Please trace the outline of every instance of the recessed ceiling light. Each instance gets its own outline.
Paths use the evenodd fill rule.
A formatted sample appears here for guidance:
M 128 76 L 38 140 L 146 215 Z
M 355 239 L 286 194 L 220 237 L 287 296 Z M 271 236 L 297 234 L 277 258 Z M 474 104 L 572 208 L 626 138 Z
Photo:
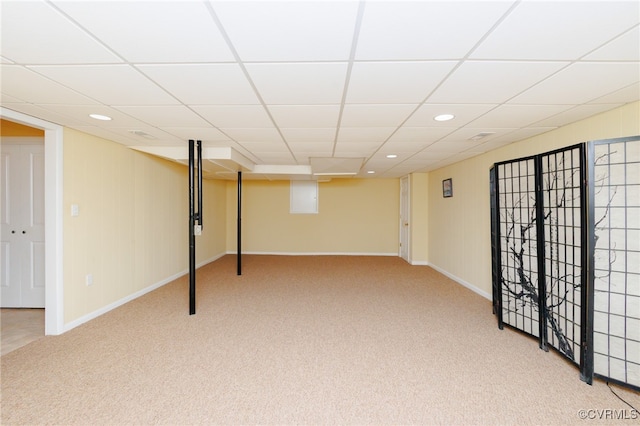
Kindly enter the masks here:
M 95 119 L 104 121 L 108 121 L 112 120 L 112 118 L 108 116 L 99 114 L 89 114 L 90 117 Z
M 441 114 L 434 117 L 434 120 L 439 121 L 448 121 L 454 118 L 455 116 L 452 114 Z
M 371 170 L 367 171 L 368 174 L 375 174 L 375 171 Z
M 397 155 L 395 154 L 390 154 L 386 155 L 386 158 L 393 159 L 393 158 L 397 158 Z

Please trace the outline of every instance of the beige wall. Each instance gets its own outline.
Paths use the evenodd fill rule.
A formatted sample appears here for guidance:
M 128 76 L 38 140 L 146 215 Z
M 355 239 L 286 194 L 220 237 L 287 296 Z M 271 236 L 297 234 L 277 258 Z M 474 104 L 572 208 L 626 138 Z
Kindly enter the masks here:
M 293 253 L 386 254 L 397 255 L 399 240 L 399 179 L 334 179 L 329 182 L 319 183 L 319 214 L 290 214 L 290 181 L 269 181 L 247 180 L 243 181 L 242 208 L 242 252 L 261 253 Z M 236 219 L 237 189 L 235 182 L 229 182 L 227 192 L 227 216 L 228 220 L 227 251 L 236 251 Z
M 428 225 L 429 221 L 428 208 L 429 175 L 426 173 L 415 173 L 410 175 L 410 219 L 411 223 L 410 232 L 410 263 L 415 264 L 428 264 Z
M 119 144 L 65 128 L 64 137 L 64 169 L 63 173 L 64 215 L 63 235 L 64 313 L 65 324 L 91 314 L 142 291 L 188 269 L 188 188 L 186 167 L 131 150 Z M 205 194 L 204 219 L 205 233 L 197 239 L 198 262 L 223 254 L 226 246 L 225 235 L 226 213 L 224 209 L 225 189 L 222 182 L 206 181 L 203 189 Z M 79 205 L 79 215 L 72 218 L 70 211 L 72 203 Z M 87 274 L 93 274 L 93 285 L 87 286 L 84 281 Z
M 532 155 L 586 141 L 640 135 L 640 101 L 619 108 L 507 146 L 450 166 L 429 173 L 429 188 L 428 207 L 425 213 L 429 217 L 428 234 L 428 251 L 430 264 L 463 282 L 472 285 L 487 295 L 491 294 L 490 212 L 489 197 L 489 169 L 496 162 Z M 442 179 L 453 178 L 453 198 L 442 198 Z

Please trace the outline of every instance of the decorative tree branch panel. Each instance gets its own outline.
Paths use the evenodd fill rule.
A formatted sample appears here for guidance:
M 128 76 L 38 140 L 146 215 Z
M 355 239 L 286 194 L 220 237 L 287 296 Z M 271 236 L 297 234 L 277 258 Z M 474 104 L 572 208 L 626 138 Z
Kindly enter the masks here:
M 593 253 L 593 308 L 593 331 L 594 373 L 599 376 L 640 387 L 640 140 L 631 138 L 596 142 L 592 144 L 590 152 L 593 164 L 591 201 L 590 210 L 594 221 L 592 229 L 594 246 Z
M 594 374 L 636 388 L 640 387 L 640 136 L 581 144 L 529 157 L 498 163 L 491 168 L 491 212 L 493 303 L 500 329 L 504 324 L 538 339 L 541 349 L 553 348 L 580 367 L 581 379 L 591 384 Z
M 500 249 L 501 265 L 501 290 L 502 322 L 535 337 L 540 337 L 537 250 L 537 233 L 535 221 L 536 203 L 535 164 L 532 158 L 499 165 L 497 171 L 499 192 L 498 193 L 499 202 L 498 206 L 501 241 Z
M 581 327 L 582 284 L 585 280 L 582 265 L 582 249 L 586 236 L 582 234 L 583 222 L 582 208 L 584 173 L 584 151 L 582 145 L 565 150 L 558 151 L 542 156 L 540 160 L 542 179 L 542 216 L 544 231 L 544 258 L 545 262 L 544 275 L 545 291 L 544 315 L 547 329 L 545 335 L 547 343 L 575 362 L 580 361 Z

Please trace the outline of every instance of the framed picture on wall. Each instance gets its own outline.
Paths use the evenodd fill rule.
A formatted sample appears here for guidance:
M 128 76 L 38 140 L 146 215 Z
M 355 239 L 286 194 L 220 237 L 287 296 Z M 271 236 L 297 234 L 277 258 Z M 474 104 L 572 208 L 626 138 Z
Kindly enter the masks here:
M 442 181 L 443 191 L 443 197 L 447 198 L 448 197 L 452 197 L 453 195 L 452 180 L 453 179 L 449 178 Z

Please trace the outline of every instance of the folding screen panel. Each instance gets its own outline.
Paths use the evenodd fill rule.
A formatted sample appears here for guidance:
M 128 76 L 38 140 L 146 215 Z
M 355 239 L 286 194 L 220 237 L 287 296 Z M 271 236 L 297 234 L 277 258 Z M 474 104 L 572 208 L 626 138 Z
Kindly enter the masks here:
M 495 294 L 499 296 L 499 314 L 502 323 L 513 327 L 535 337 L 540 337 L 540 319 L 538 281 L 536 210 L 536 182 L 534 157 L 501 164 L 496 165 L 497 196 L 498 202 L 497 208 L 499 240 L 498 248 L 501 286 Z
M 590 211 L 593 248 L 593 343 L 594 371 L 596 375 L 640 388 L 640 137 L 592 142 L 589 146 L 590 161 L 594 165 L 589 178 L 593 184 L 590 189 Z
M 583 232 L 583 227 L 584 173 L 584 153 L 583 144 L 540 156 L 539 160 L 542 186 L 540 199 L 542 207 L 541 216 L 544 232 L 542 237 L 544 262 L 544 319 L 546 324 L 545 337 L 546 343 L 574 362 L 580 362 L 582 337 L 581 332 L 583 296 L 582 286 L 586 281 L 586 268 L 583 268 L 586 236 Z
M 494 309 L 500 329 L 504 324 L 537 338 L 542 349 L 553 348 L 580 367 L 581 378 L 589 384 L 596 375 L 640 390 L 640 137 L 590 142 L 534 156 L 495 164 L 491 171 L 492 266 Z

